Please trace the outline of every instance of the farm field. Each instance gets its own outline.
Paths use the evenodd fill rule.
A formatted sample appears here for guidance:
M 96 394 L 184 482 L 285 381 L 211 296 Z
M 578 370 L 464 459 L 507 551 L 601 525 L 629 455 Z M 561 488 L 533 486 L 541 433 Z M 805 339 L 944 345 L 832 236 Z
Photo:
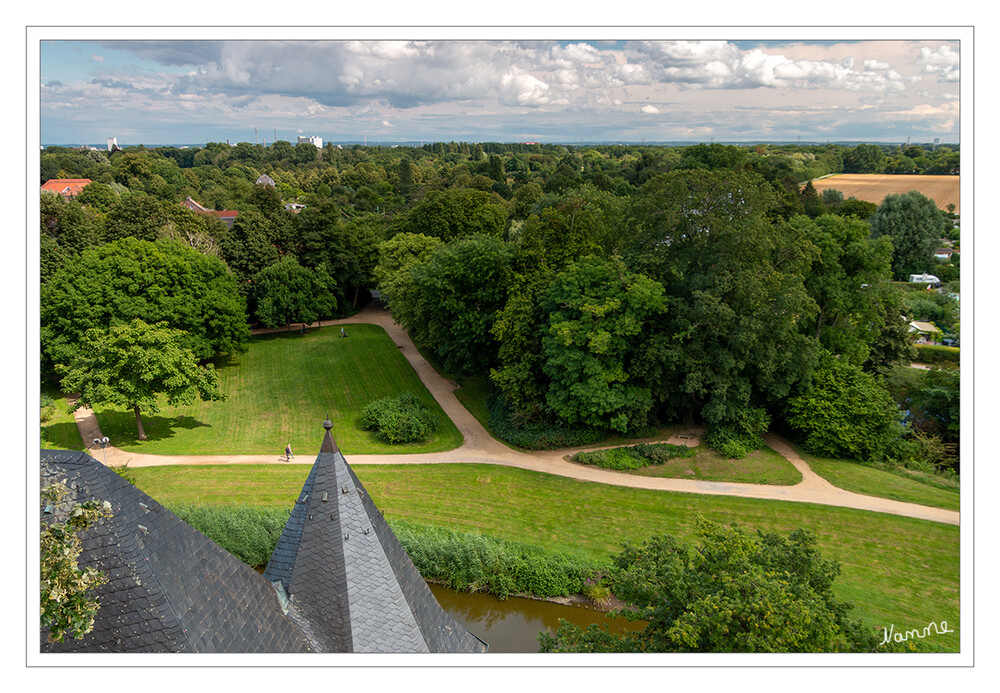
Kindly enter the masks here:
M 813 181 L 813 185 L 820 194 L 827 189 L 836 189 L 843 193 L 845 199 L 852 197 L 879 205 L 888 194 L 902 194 L 915 190 L 933 200 L 941 210 L 946 210 L 948 204 L 955 204 L 955 213 L 960 213 L 959 194 L 960 176 L 940 175 L 893 175 L 871 174 L 840 174 Z

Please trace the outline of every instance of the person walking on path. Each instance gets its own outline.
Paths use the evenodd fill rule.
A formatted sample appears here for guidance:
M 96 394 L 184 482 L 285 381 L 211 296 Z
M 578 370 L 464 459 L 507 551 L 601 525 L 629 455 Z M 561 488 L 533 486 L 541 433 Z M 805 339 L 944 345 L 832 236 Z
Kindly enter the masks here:
M 289 442 L 289 444 L 287 444 L 285 450 L 285 454 L 286 462 L 290 462 L 290 459 L 294 458 L 291 447 Z

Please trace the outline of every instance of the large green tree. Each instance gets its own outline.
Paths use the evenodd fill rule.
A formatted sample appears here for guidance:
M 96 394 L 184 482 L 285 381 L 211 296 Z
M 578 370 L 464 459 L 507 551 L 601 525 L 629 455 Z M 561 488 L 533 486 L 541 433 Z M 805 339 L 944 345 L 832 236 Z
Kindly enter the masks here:
M 173 241 L 161 240 L 154 243 L 127 238 L 86 250 L 59 269 L 41 289 L 40 314 L 43 373 L 51 373 L 54 364 L 68 364 L 77 351 L 88 329 L 106 328 L 138 318 L 151 324 L 163 321 L 170 326 L 185 332 L 184 345 L 203 361 L 221 352 L 243 351 L 249 338 L 245 302 L 239 292 L 235 277 L 219 260 Z
M 888 195 L 871 218 L 871 233 L 874 238 L 887 237 L 892 241 L 893 250 L 892 263 L 893 271 L 897 279 L 906 280 L 909 274 L 929 272 L 934 264 L 932 255 L 941 238 L 952 225 L 931 199 L 916 191 L 899 195 Z
M 507 283 L 510 277 L 512 252 L 505 242 L 492 236 L 474 235 L 437 247 L 428 257 L 426 262 L 413 265 L 411 269 L 412 291 L 406 295 L 393 295 L 391 305 L 405 307 L 395 317 L 408 330 L 415 341 L 432 349 L 445 371 L 461 374 L 483 374 L 496 364 L 498 344 L 491 331 L 507 296 Z
M 699 520 L 699 545 L 691 547 L 670 536 L 655 536 L 637 546 L 628 546 L 616 557 L 608 580 L 616 596 L 628 604 L 622 611 L 630 618 L 649 623 L 641 632 L 617 635 L 596 624 L 586 630 L 562 620 L 554 636 L 545 631 L 538 636 L 542 652 L 872 652 L 880 649 L 879 631 L 850 617 L 851 604 L 838 600 L 831 588 L 840 571 L 839 564 L 823 558 L 816 547 L 816 536 L 806 530 L 795 530 L 785 537 L 775 533 L 754 532 L 735 524 L 728 527 Z
M 88 330 L 70 364 L 59 368 L 62 378 L 61 384 L 65 391 L 80 393 L 73 409 L 101 405 L 120 406 L 134 411 L 139 440 L 147 439 L 140 416 L 142 411 L 157 413 L 162 400 L 169 405 L 189 404 L 197 400 L 224 400 L 219 390 L 217 375 L 212 365 L 200 365 L 191 350 L 184 347 L 185 332 L 167 327 L 165 323 L 150 325 L 138 319 L 104 329 Z
M 606 260 L 592 257 L 571 264 L 555 278 L 541 300 L 541 313 L 548 316 L 542 339 L 542 369 L 549 379 L 546 397 L 547 403 L 562 421 L 570 425 L 581 425 L 624 432 L 646 424 L 653 406 L 649 385 L 638 380 L 630 373 L 636 350 L 646 336 L 651 317 L 664 312 L 666 305 L 662 286 L 645 276 L 627 271 L 622 261 L 616 257 Z
M 400 230 L 436 237 L 445 241 L 477 234 L 499 236 L 503 231 L 507 217 L 507 210 L 502 198 L 492 193 L 473 189 L 456 188 L 451 189 L 431 191 L 411 210 L 402 218 Z
M 413 290 L 413 281 L 411 271 L 414 267 L 425 262 L 435 250 L 442 246 L 443 242 L 438 238 L 421 234 L 401 233 L 380 244 L 378 260 L 374 270 L 374 276 L 382 299 L 386 302 L 393 314 L 395 320 L 401 324 L 409 324 L 412 320 L 408 313 L 411 304 L 408 300 Z
M 255 308 L 254 316 L 266 327 L 276 327 L 296 322 L 311 323 L 321 318 L 330 317 L 338 311 L 339 304 L 329 272 L 322 264 L 316 268 L 304 268 L 294 257 L 287 257 L 255 274 L 253 281 L 252 297 Z
M 803 216 L 794 217 L 789 224 L 816 248 L 804 275 L 805 288 L 818 307 L 814 317 L 801 323 L 804 330 L 815 337 L 824 348 L 857 364 L 862 364 L 868 359 L 872 344 L 890 321 L 899 321 L 899 291 L 891 283 L 891 243 L 885 238 L 871 239 L 869 224 L 855 218 L 824 215 L 814 219 Z
M 645 184 L 636 198 L 632 221 L 632 236 L 623 256 L 631 267 L 663 284 L 669 304 L 636 364 L 636 376 L 652 385 L 654 398 L 662 404 L 667 420 L 697 417 L 711 425 L 747 427 L 746 422 L 764 422 L 763 408 L 782 402 L 811 371 L 817 355 L 816 339 L 802 332 L 801 323 L 810 320 L 817 309 L 802 281 L 808 261 L 808 247 L 795 230 L 770 218 L 780 201 L 766 181 L 755 174 L 729 171 L 691 170 L 663 174 Z
M 902 415 L 882 379 L 845 360 L 826 352 L 802 393 L 790 398 L 787 403 L 786 421 L 800 437 L 805 447 L 811 452 L 825 456 L 866 461 L 873 460 L 880 461 L 892 456 L 895 444 L 903 434 Z

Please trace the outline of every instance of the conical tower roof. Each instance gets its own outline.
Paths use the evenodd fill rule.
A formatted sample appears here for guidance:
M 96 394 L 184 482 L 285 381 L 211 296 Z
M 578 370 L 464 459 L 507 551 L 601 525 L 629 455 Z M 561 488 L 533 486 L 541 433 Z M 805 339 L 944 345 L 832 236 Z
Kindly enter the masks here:
M 263 575 L 288 599 L 288 614 L 308 636 L 313 650 L 329 652 L 485 652 L 487 647 L 443 610 L 339 449 L 332 434 L 332 424 L 326 420 L 324 442 Z

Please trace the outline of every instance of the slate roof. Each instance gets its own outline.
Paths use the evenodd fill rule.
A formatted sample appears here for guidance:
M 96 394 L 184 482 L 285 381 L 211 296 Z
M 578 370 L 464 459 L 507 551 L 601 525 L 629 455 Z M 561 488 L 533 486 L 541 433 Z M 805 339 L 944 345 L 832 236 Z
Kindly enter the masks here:
M 208 653 L 311 652 L 306 637 L 282 608 L 277 592 L 253 570 L 96 460 L 82 452 L 42 450 L 41 463 L 42 485 L 65 478 L 71 490 L 71 499 L 80 502 L 92 498 L 111 501 L 114 517 L 101 520 L 81 535 L 82 549 L 79 565 L 93 565 L 107 575 L 108 582 L 94 590 L 100 601 L 93 631 L 78 641 L 67 636 L 64 643 L 46 643 L 47 629 L 41 631 L 41 652 L 204 652 Z
M 332 424 L 325 422 L 326 434 L 319 453 L 263 575 L 289 597 L 289 614 L 310 637 L 310 645 L 322 652 L 485 652 L 487 646 L 444 612 L 339 449 L 330 431 Z

